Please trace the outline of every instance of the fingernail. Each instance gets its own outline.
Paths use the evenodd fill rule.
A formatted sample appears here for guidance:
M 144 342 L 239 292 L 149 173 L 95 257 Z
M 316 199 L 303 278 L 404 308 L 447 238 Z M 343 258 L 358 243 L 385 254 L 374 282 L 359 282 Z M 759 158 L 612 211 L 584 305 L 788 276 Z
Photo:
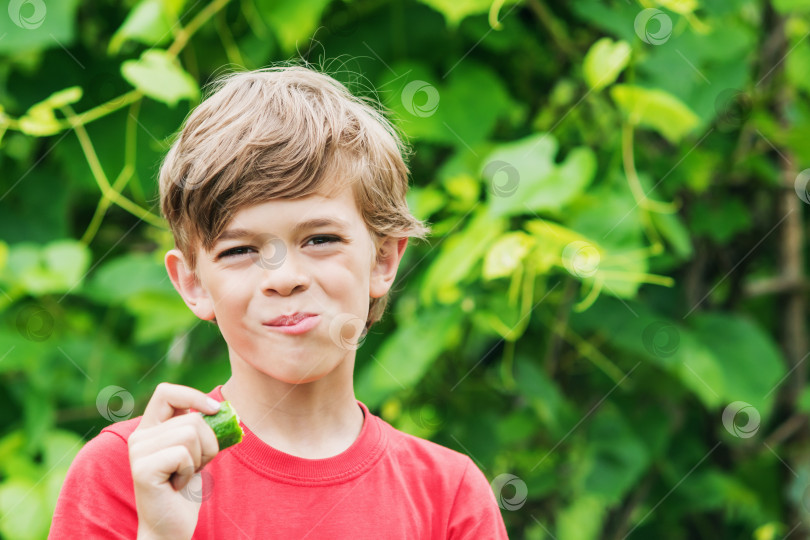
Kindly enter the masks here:
M 220 402 L 214 399 L 209 397 L 207 401 L 209 406 L 209 408 L 215 412 L 219 411 L 221 406 Z

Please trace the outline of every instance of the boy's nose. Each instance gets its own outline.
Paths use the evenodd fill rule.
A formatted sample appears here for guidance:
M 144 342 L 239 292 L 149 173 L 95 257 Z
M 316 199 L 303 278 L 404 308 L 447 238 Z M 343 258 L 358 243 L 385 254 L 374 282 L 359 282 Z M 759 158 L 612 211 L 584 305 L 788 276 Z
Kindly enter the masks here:
M 266 294 L 276 293 L 283 296 L 287 296 L 299 290 L 305 290 L 309 287 L 310 277 L 301 263 L 300 258 L 286 251 L 283 257 L 279 257 L 263 249 L 254 262 L 259 268 L 261 275 L 261 289 Z

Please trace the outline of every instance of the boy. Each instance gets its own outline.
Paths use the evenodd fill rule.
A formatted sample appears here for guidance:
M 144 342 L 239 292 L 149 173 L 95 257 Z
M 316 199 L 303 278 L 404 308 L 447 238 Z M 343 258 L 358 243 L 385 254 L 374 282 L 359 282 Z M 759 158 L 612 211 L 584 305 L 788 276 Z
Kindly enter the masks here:
M 71 466 L 56 507 L 50 538 L 203 539 L 275 538 L 288 539 L 499 539 L 507 537 L 500 510 L 486 478 L 468 456 L 395 430 L 354 397 L 352 372 L 359 341 L 381 316 L 409 237 L 423 238 L 430 230 L 409 213 L 405 198 L 408 186 L 404 144 L 386 118 L 329 76 L 298 66 L 231 74 L 219 80 L 215 92 L 192 112 L 159 171 L 161 208 L 172 229 L 176 246 L 165 255 L 165 264 L 173 285 L 196 316 L 216 323 L 228 345 L 232 377 L 206 394 L 185 386 L 160 383 L 141 417 L 110 425 L 84 446 Z M 212 414 L 222 400 L 229 400 L 240 417 L 245 440 L 218 453 L 216 436 L 196 411 Z

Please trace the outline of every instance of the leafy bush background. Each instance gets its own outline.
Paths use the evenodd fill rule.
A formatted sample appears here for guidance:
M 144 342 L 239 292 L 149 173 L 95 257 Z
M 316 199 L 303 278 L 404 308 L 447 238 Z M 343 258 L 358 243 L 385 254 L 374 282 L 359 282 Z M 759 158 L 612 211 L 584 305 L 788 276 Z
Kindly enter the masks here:
M 230 376 L 226 350 L 216 329 L 198 323 L 171 286 L 161 260 L 173 243 L 157 208 L 156 168 L 186 114 L 201 99 L 200 87 L 220 72 L 302 57 L 332 73 L 358 93 L 378 96 L 413 142 L 411 209 L 435 229 L 428 243 L 411 244 L 403 260 L 391 309 L 358 351 L 356 395 L 395 427 L 471 455 L 492 482 L 513 538 L 801 538 L 810 530 L 806 358 L 805 238 L 810 125 L 810 4 L 807 0 L 507 1 L 253 0 L 13 1 L 0 17 L 0 532 L 5 540 L 45 538 L 63 476 L 79 448 L 110 422 L 140 414 L 159 381 L 173 381 L 207 391 Z

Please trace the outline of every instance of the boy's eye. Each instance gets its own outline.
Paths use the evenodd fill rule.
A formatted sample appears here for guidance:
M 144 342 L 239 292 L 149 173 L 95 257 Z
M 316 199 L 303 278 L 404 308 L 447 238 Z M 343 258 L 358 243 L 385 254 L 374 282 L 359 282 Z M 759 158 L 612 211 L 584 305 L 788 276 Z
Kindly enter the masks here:
M 217 258 L 218 259 L 226 258 L 246 253 L 241 250 L 253 250 L 254 248 L 247 246 L 238 246 L 240 247 L 231 248 L 220 253 Z M 307 241 L 323 240 L 314 244 L 315 245 L 319 245 L 337 242 L 341 242 L 343 240 L 339 237 L 330 235 L 321 235 L 312 237 Z
M 309 241 L 317 240 L 321 239 L 326 241 L 317 243 L 314 245 L 318 245 L 336 242 L 340 242 L 343 240 L 339 237 L 330 235 L 322 235 L 318 236 L 315 236 L 309 239 Z
M 253 248 L 245 246 L 241 246 L 226 250 L 219 254 L 217 258 L 220 259 L 229 257 L 233 255 L 238 255 L 241 250 L 248 250 Z

